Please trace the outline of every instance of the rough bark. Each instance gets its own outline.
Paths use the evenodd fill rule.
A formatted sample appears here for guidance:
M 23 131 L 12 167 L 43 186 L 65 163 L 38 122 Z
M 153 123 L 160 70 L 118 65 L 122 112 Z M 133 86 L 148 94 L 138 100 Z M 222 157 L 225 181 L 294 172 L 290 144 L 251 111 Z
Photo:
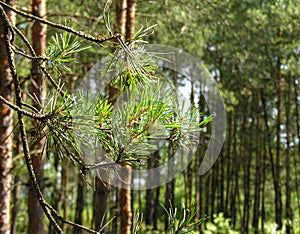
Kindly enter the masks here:
M 29 215 L 28 234 L 40 234 L 44 233 L 44 216 L 42 208 L 39 203 L 37 196 L 33 188 L 31 182 L 30 185 L 28 197 L 28 211 Z M 31 94 L 36 96 L 41 104 L 45 103 L 46 91 L 46 81 L 42 73 L 39 68 L 39 66 L 33 59 L 32 64 L 32 72 L 31 70 L 32 77 Z M 32 44 L 34 49 L 37 56 L 44 56 L 46 49 L 46 25 L 39 22 L 35 21 L 32 28 Z M 44 158 L 42 154 L 45 142 L 45 138 L 40 140 L 40 141 L 33 145 L 32 150 L 39 153 L 32 154 L 32 162 L 35 174 L 40 184 L 41 188 L 43 187 L 42 183 L 44 175 Z M 33 0 L 32 5 L 32 14 L 41 17 L 45 17 L 46 11 L 46 0 Z M 33 105 L 37 110 L 41 109 L 38 103 L 34 102 Z M 40 123 L 33 120 L 33 126 L 35 127 Z
M 126 22 L 126 40 L 132 40 L 134 36 L 135 30 L 135 18 L 136 4 L 136 0 L 127 0 L 127 5 Z
M 7 234 L 10 232 L 10 203 L 11 185 L 12 177 L 11 173 L 12 163 L 12 157 L 13 137 L 12 133 L 13 127 L 13 118 L 12 120 L 13 111 L 7 106 L 4 103 L 0 102 L 0 169 L 0 233 Z M 6 51 L 4 38 L 4 24 L 2 20 L 0 22 L 0 93 L 4 98 L 10 102 L 13 102 L 13 95 L 12 78 L 10 72 L 8 61 L 8 57 Z M 6 10 L 6 13 L 10 21 L 15 25 L 15 15 L 13 12 Z M 16 1 L 4 1 L 7 3 L 14 6 Z
M 122 179 L 128 184 L 127 188 L 121 189 L 121 233 L 128 234 L 130 234 L 132 219 L 131 198 L 131 191 L 130 186 L 132 174 L 131 176 L 131 167 L 129 166 L 124 166 L 128 169 L 128 174 L 123 178 Z M 135 29 L 135 13 L 136 1 L 134 0 L 127 0 L 126 22 L 126 40 L 132 40 L 134 35 Z
M 127 0 L 117 0 L 116 7 L 116 20 L 115 31 L 121 33 L 121 34 L 124 38 L 125 34 L 126 16 L 127 8 Z
M 123 166 L 127 169 L 127 173 L 122 177 L 122 180 L 128 184 L 128 187 L 123 189 L 121 189 L 121 233 L 128 234 L 132 233 L 131 232 L 132 217 L 131 202 L 131 192 L 130 188 L 131 178 L 131 168 L 129 165 L 125 165 L 127 166 Z

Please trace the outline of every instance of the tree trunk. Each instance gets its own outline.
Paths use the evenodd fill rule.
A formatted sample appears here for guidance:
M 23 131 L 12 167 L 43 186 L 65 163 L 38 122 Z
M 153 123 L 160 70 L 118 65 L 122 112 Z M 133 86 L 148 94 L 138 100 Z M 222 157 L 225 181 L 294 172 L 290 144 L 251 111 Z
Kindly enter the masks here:
M 121 33 L 121 34 L 124 39 L 125 35 L 125 26 L 126 24 L 127 0 L 117 0 L 116 7 L 116 20 L 115 31 Z
M 74 222 L 78 224 L 82 225 L 83 222 L 82 218 L 84 207 L 84 182 L 80 173 L 78 176 L 77 193 L 76 205 L 75 218 Z M 74 229 L 73 233 L 75 234 L 79 234 L 83 233 L 81 229 L 77 227 L 74 227 Z M 101 225 L 97 226 L 96 224 L 96 230 L 98 230 L 100 226 Z M 95 208 L 97 210 L 98 208 L 99 207 Z
M 127 165 L 125 166 L 123 166 L 127 169 L 127 173 L 124 173 L 124 175 L 122 178 L 123 181 L 128 184 L 128 187 L 121 190 L 121 233 L 128 234 L 132 233 L 131 232 L 132 217 L 131 204 L 131 195 L 130 184 L 132 180 L 131 179 L 131 166 Z
M 126 21 L 126 40 L 132 40 L 134 36 L 135 30 L 135 18 L 136 4 L 136 0 L 127 0 L 127 4 Z
M 30 184 L 28 199 L 28 212 L 29 216 L 28 233 L 31 234 L 40 234 L 44 233 L 44 214 L 31 183 Z M 44 77 L 42 72 L 40 71 L 39 66 L 33 59 L 32 62 L 32 77 L 31 94 L 36 96 L 41 104 L 45 103 L 46 91 L 46 81 Z M 46 48 L 46 25 L 35 21 L 32 28 L 32 40 L 33 48 L 37 56 L 44 56 Z M 32 154 L 32 162 L 35 174 L 38 181 L 42 189 L 43 186 L 42 183 L 44 175 L 44 158 L 42 154 L 45 142 L 45 138 L 43 138 L 30 149 L 38 153 Z M 33 15 L 44 18 L 46 13 L 46 0 L 33 0 L 32 5 L 32 11 Z M 34 102 L 33 105 L 37 110 L 41 109 L 38 103 Z M 33 120 L 33 126 L 36 127 L 40 123 Z
M 248 111 L 247 108 L 248 105 L 244 105 L 243 108 L 243 120 L 242 129 L 243 135 L 242 137 L 243 141 L 242 152 L 244 171 L 243 185 L 244 187 L 244 205 L 243 209 L 242 228 L 242 232 L 244 233 L 248 233 L 249 216 L 250 204 L 250 174 L 250 166 L 251 150 L 249 146 L 249 140 L 252 137 L 248 135 L 253 131 L 248 131 L 247 116 Z M 246 103 L 246 99 L 245 98 L 244 103 Z
M 12 163 L 12 157 L 13 137 L 12 133 L 13 127 L 13 111 L 6 105 L 0 102 L 0 146 L 0 233 L 7 234 L 10 232 L 10 201 L 11 185 L 12 177 L 11 173 Z M 4 38 L 4 23 L 1 19 L 0 24 L 0 89 L 0 93 L 3 98 L 10 102 L 13 102 L 13 89 L 12 84 L 13 84 L 8 61 Z M 12 24 L 15 24 L 15 14 L 11 11 L 6 10 L 7 15 Z M 15 5 L 15 1 L 4 1 L 13 6 Z
M 160 203 L 160 187 L 156 187 L 155 190 L 154 196 L 155 196 L 154 200 L 153 217 L 153 230 L 158 230 L 158 221 L 159 217 Z M 154 162 L 154 168 L 158 167 L 159 165 L 160 156 L 158 152 L 156 156 L 157 157 Z M 158 180 L 160 175 L 156 175 Z
M 175 184 L 174 173 L 174 162 L 170 161 L 169 163 L 167 175 L 167 178 L 172 178 L 172 180 L 166 184 L 165 201 L 165 207 L 168 212 L 169 210 L 170 209 L 174 209 L 174 200 L 175 202 L 174 195 Z M 168 160 L 171 160 L 175 153 L 175 148 L 176 148 L 171 140 L 169 141 L 168 154 Z M 169 227 L 169 218 L 166 214 L 165 216 L 165 231 L 167 231 Z
M 202 181 L 202 176 L 199 175 L 199 172 L 200 164 L 204 156 L 205 152 L 205 133 L 202 131 L 200 131 L 200 140 L 198 148 L 196 154 L 196 167 L 195 171 L 196 175 L 196 189 L 195 187 L 196 195 L 197 217 L 197 219 L 200 219 L 203 215 L 202 207 L 203 205 L 202 199 L 203 201 L 202 190 L 203 189 L 202 185 L 203 179 Z M 199 97 L 199 111 L 202 113 L 204 113 L 205 105 L 205 101 L 204 97 L 201 93 L 201 91 L 200 90 Z M 203 117 L 200 117 L 200 121 L 203 121 Z M 200 226 L 199 224 L 199 228 L 200 230 Z
M 126 167 L 128 174 L 124 177 L 126 178 L 121 178 L 128 184 L 127 188 L 121 189 L 121 233 L 128 234 L 130 234 L 131 230 L 132 217 L 131 202 L 131 191 L 130 186 L 132 174 L 131 176 L 131 166 L 126 165 Z M 127 0 L 126 22 L 126 40 L 130 41 L 131 40 L 133 39 L 135 28 L 135 15 L 136 1 L 134 0 Z
M 231 182 L 232 173 L 231 175 L 232 169 L 232 158 L 231 147 L 233 128 L 234 115 L 230 112 L 228 118 L 229 123 L 228 124 L 228 128 L 227 153 L 226 151 L 227 156 L 226 175 L 226 182 L 227 180 L 225 191 L 225 209 L 224 213 L 225 217 L 229 217 L 230 211 L 229 212 L 230 206 L 230 201 L 229 201 L 231 196 L 230 191 L 231 193 L 232 180 Z
M 277 111 L 276 135 L 276 155 L 275 170 L 276 172 L 275 177 L 275 181 L 277 185 L 275 192 L 275 210 L 276 222 L 278 226 L 278 230 L 281 230 L 282 226 L 282 206 L 281 191 L 280 166 L 281 168 L 280 161 L 280 144 L 281 146 L 280 137 L 281 113 L 281 80 L 282 82 L 281 73 L 281 62 L 280 58 L 277 58 L 276 71 L 277 69 L 277 101 L 276 105 Z M 278 34 L 280 37 L 280 30 L 278 30 Z
M 98 230 L 102 228 L 106 223 L 107 217 L 107 213 L 109 201 L 110 193 L 109 185 L 104 182 L 100 178 L 96 177 L 95 180 L 95 184 L 94 203 L 94 214 L 93 216 L 95 225 L 95 229 Z M 103 233 L 107 232 L 104 228 Z
M 287 84 L 286 83 L 287 88 L 286 93 L 285 109 L 286 115 L 286 124 L 285 122 L 286 128 L 286 142 L 285 159 L 285 163 L 286 179 L 285 183 L 286 193 L 286 204 L 285 202 L 286 210 L 286 221 L 287 219 L 286 228 L 286 234 L 290 234 L 292 231 L 292 226 L 290 225 L 292 222 L 291 198 L 291 189 L 290 182 L 291 178 L 290 171 L 290 123 L 291 119 L 290 114 L 290 105 L 291 105 L 290 101 L 291 85 L 290 81 L 290 77 L 288 77 Z
M 252 225 L 256 234 L 258 233 L 259 212 L 260 196 L 261 176 L 260 170 L 261 164 L 261 160 L 260 131 L 260 88 L 258 88 L 257 93 L 258 91 L 257 100 L 257 104 L 256 127 L 257 131 L 256 138 L 256 158 L 255 177 L 255 185 L 254 204 L 253 217 L 253 221 Z

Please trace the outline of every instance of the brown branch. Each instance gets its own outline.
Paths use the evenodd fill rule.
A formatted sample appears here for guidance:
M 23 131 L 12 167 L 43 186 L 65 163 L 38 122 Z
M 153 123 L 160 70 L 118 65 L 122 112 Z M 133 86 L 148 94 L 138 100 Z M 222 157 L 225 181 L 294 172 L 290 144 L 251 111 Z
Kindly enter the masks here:
M 21 50 L 15 50 L 14 48 L 13 52 L 14 50 L 14 53 L 22 56 L 29 59 L 38 61 L 40 62 L 47 61 L 48 59 L 47 57 L 37 56 L 38 57 L 31 56 L 27 54 L 20 51 Z
M 34 113 L 29 112 L 8 101 L 3 97 L 0 94 L 0 100 L 12 109 L 18 112 L 23 114 L 23 115 L 31 118 L 34 119 L 41 121 L 45 120 L 47 117 L 47 115 L 38 115 Z
M 53 208 L 53 207 L 48 204 L 46 204 L 46 205 L 53 215 L 60 221 L 67 224 L 77 227 L 90 233 L 97 234 L 98 234 L 100 233 L 96 231 L 79 224 L 73 222 L 65 219 L 54 209 Z
M 1 1 L 0 0 L 0 4 L 8 8 L 18 14 L 24 17 L 41 22 L 41 23 L 46 24 L 55 28 L 63 30 L 78 36 L 86 40 L 91 41 L 96 43 L 101 44 L 104 42 L 111 40 L 114 40 L 118 38 L 118 35 L 113 35 L 107 38 L 105 38 L 101 39 L 85 33 L 81 31 L 77 31 L 70 27 L 55 23 L 52 22 L 33 15 L 16 9 L 5 3 Z
M 32 159 L 30 153 L 25 126 L 22 113 L 18 111 L 18 116 L 20 128 L 21 139 L 23 146 L 23 150 L 25 158 L 26 164 L 32 183 L 34 187 L 40 204 L 49 220 L 53 225 L 57 232 L 63 234 L 62 230 L 49 211 L 45 205 L 45 200 L 42 193 L 35 174 L 32 163 Z M 11 74 L 13 79 L 16 99 L 16 103 L 19 108 L 22 109 L 22 104 L 21 91 L 20 84 L 13 58 L 12 57 L 13 52 L 11 46 L 9 31 L 14 35 L 14 31 L 8 18 L 2 6 L 0 6 L 0 16 L 4 22 L 4 26 L 5 44 Z
M 45 75 L 47 79 L 48 79 L 53 87 L 55 87 L 55 89 L 59 91 L 61 96 L 65 95 L 64 94 L 59 86 L 52 77 L 44 66 L 42 66 L 40 59 L 35 59 L 36 61 L 39 65 L 39 67 Z M 33 48 L 30 43 L 20 30 L 16 27 L 13 27 L 13 28 L 17 34 L 21 37 L 22 41 L 25 43 L 29 50 L 33 58 L 38 58 L 38 57 L 35 52 Z

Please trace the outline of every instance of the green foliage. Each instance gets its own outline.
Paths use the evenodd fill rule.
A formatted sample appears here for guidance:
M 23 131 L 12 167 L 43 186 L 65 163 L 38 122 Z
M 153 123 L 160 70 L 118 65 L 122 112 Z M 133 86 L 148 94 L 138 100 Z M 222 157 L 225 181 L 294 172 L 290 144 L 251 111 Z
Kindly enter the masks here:
M 218 213 L 220 214 L 214 214 L 214 222 L 207 222 L 205 225 L 206 227 L 204 231 L 202 232 L 205 234 L 216 234 L 214 233 L 223 234 L 238 234 L 239 232 L 233 230 L 230 225 L 230 220 L 229 218 L 225 218 L 223 213 Z
M 179 210 L 175 207 L 174 209 L 171 204 L 170 202 L 170 207 L 168 211 L 166 208 L 162 203 L 161 205 L 165 211 L 168 217 L 169 223 L 169 227 L 166 233 L 174 234 L 195 233 L 196 233 L 197 226 L 198 226 L 205 221 L 205 217 L 198 220 L 196 219 L 197 211 L 195 205 L 195 204 L 190 207 L 190 209 L 186 209 L 184 205 L 181 206 L 183 207 Z
M 91 47 L 89 46 L 82 46 L 78 40 L 78 38 L 67 32 L 64 32 L 60 34 L 55 34 L 55 36 L 52 36 L 52 41 L 49 43 L 47 53 L 46 53 L 48 60 L 48 65 L 52 68 L 55 73 L 59 74 L 63 71 L 70 73 L 72 72 L 72 69 L 65 64 L 68 63 L 73 63 L 76 61 L 74 57 L 74 54 L 85 50 Z

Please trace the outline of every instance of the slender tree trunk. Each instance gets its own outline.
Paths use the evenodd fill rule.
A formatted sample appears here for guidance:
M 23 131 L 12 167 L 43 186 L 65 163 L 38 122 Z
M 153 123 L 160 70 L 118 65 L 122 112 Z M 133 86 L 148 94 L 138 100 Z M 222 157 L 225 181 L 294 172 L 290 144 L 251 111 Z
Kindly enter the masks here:
M 83 217 L 84 203 L 84 182 L 80 173 L 78 176 L 77 195 L 76 203 L 75 218 L 74 222 L 78 224 L 82 225 L 83 221 Z M 73 233 L 75 234 L 79 234 L 83 233 L 81 229 L 77 227 L 74 227 Z M 96 230 L 98 230 L 100 226 L 101 225 L 97 226 L 97 219 L 96 222 Z M 96 208 L 93 209 L 98 209 L 98 207 Z
M 30 184 L 28 198 L 28 211 L 29 215 L 28 234 L 40 234 L 44 233 L 44 214 L 31 183 Z M 42 72 L 40 71 L 39 66 L 33 59 L 32 62 L 32 78 L 31 93 L 37 97 L 42 106 L 45 101 L 46 93 L 46 81 L 44 77 Z M 32 40 L 33 48 L 37 56 L 44 56 L 46 48 L 46 25 L 39 22 L 35 21 L 32 28 Z M 45 142 L 45 138 L 42 139 L 33 146 L 31 150 L 38 152 L 33 154 L 32 155 L 32 162 L 35 174 L 39 183 L 42 189 L 43 183 L 42 185 L 44 174 L 44 163 L 43 150 Z M 32 11 L 33 15 L 44 18 L 46 13 L 46 0 L 33 0 L 32 5 Z M 41 109 L 38 103 L 34 102 L 33 105 L 37 110 Z M 35 121 L 34 120 L 33 125 L 35 128 L 40 123 Z
M 299 86 L 296 81 L 296 77 L 294 75 L 293 80 L 294 94 L 295 110 L 296 128 L 296 136 L 298 140 L 298 154 L 299 158 L 297 159 L 300 159 L 300 120 L 299 115 L 298 96 L 298 92 Z M 298 174 L 296 169 L 295 172 L 295 181 L 297 198 L 298 212 L 299 218 L 300 216 L 300 197 Z M 294 165 L 297 167 L 299 164 L 299 160 L 297 164 L 297 162 L 296 153 L 293 158 L 294 158 Z M 299 227 L 300 225 L 300 220 L 299 222 Z
M 168 152 L 168 157 L 169 163 L 168 167 L 167 178 L 172 178 L 171 181 L 166 184 L 165 201 L 165 205 L 166 210 L 173 209 L 175 200 L 174 197 L 175 182 L 174 175 L 174 162 L 172 161 L 170 161 L 174 155 L 176 151 L 176 148 L 173 142 L 170 139 L 169 143 Z M 165 231 L 167 231 L 169 227 L 169 218 L 166 214 L 165 219 Z M 173 136 L 169 137 L 172 138 L 172 137 Z
M 291 187 L 290 182 L 291 178 L 290 169 L 291 171 L 290 164 L 290 123 L 291 119 L 290 112 L 291 97 L 290 96 L 291 90 L 290 77 L 288 77 L 286 87 L 287 85 L 285 106 L 286 118 L 286 124 L 285 122 L 286 128 L 286 140 L 285 161 L 285 166 L 286 176 L 285 180 L 286 196 L 286 204 L 285 202 L 286 210 L 286 221 L 287 219 L 286 228 L 286 233 L 288 234 L 292 233 L 292 225 L 289 224 L 292 223 L 292 219 L 291 198 Z
M 196 176 L 196 183 L 195 187 L 196 195 L 197 217 L 199 220 L 203 215 L 202 207 L 203 205 L 202 199 L 203 201 L 202 188 L 203 190 L 202 183 L 202 178 L 199 174 L 199 172 L 200 164 L 204 156 L 205 150 L 205 135 L 201 130 L 200 135 L 200 140 L 198 148 L 196 154 L 196 166 L 195 170 Z M 204 97 L 201 93 L 201 91 L 200 89 L 199 96 L 199 111 L 202 113 L 204 113 L 205 105 L 205 101 Z M 203 117 L 201 117 L 200 120 L 201 122 L 203 119 Z M 201 227 L 199 224 L 199 229 L 200 231 Z
M 281 85 L 282 81 L 281 72 L 281 59 L 277 57 L 276 71 L 277 69 L 277 101 L 276 105 L 277 111 L 276 135 L 276 156 L 275 169 L 276 173 L 275 175 L 275 179 L 277 186 L 275 192 L 275 210 L 276 222 L 278 226 L 278 230 L 281 230 L 282 226 L 282 207 L 281 188 L 281 184 L 280 173 L 281 169 L 280 158 L 281 157 L 280 152 L 280 145 L 281 147 L 280 137 L 281 129 L 280 131 L 281 119 Z M 281 35 L 280 30 L 278 30 L 279 37 Z
M 116 20 L 115 31 L 121 33 L 122 36 L 125 37 L 126 16 L 127 8 L 127 0 L 117 0 L 116 7 Z
M 155 190 L 154 196 L 155 196 L 154 202 L 153 217 L 153 230 L 158 230 L 158 221 L 159 217 L 160 203 L 160 187 L 156 187 Z M 157 157 L 155 161 L 154 162 L 154 168 L 159 166 L 159 164 L 160 156 L 158 152 L 156 156 Z M 160 175 L 158 173 L 157 178 L 158 180 L 160 176 Z
M 232 220 L 232 226 L 235 227 L 237 218 L 236 220 L 237 206 L 238 206 L 237 201 L 239 185 L 238 183 L 239 171 L 239 161 L 237 153 L 237 122 L 238 121 L 234 120 L 233 127 L 233 139 L 234 137 L 233 144 L 233 158 L 234 160 L 232 172 L 232 176 L 234 179 L 234 184 L 232 187 L 231 199 L 230 204 L 230 216 Z
M 242 153 L 241 153 L 244 160 L 243 159 L 244 175 L 243 183 L 244 189 L 244 205 L 243 209 L 242 228 L 242 232 L 244 233 L 248 233 L 249 218 L 250 202 L 249 197 L 250 199 L 250 164 L 251 150 L 249 146 L 249 139 L 252 139 L 247 136 L 252 133 L 248 131 L 247 116 L 248 111 L 247 108 L 248 105 L 244 105 L 243 116 L 242 133 L 243 131 L 243 144 Z M 244 100 L 244 103 L 246 103 L 246 100 Z
M 278 199 L 278 192 L 277 192 L 280 188 L 276 178 L 277 177 L 276 173 L 276 166 L 274 160 L 272 148 L 271 136 L 269 126 L 269 121 L 265 97 L 262 89 L 261 92 L 261 98 L 263 110 L 264 121 L 265 125 L 266 139 L 267 144 L 266 145 L 270 160 L 272 176 L 273 180 L 273 184 L 275 193 L 275 212 L 277 211 L 277 207 L 281 205 L 276 204 L 281 202 L 276 200 Z
M 0 233 L 7 234 L 10 232 L 10 205 L 11 185 L 12 177 L 11 173 L 12 163 L 12 157 L 13 137 L 12 133 L 13 127 L 13 111 L 6 105 L 0 102 L 0 167 Z M 5 45 L 4 36 L 4 28 L 5 26 L 2 20 L 0 20 L 0 35 L 2 35 L 0 38 L 0 95 L 10 102 L 13 102 L 13 95 L 12 78 L 10 73 L 10 69 L 8 63 L 8 58 Z M 12 24 L 15 24 L 15 14 L 11 11 L 6 10 L 7 15 Z M 15 1 L 4 1 L 13 6 L 15 5 Z
M 261 230 L 264 230 L 264 224 L 266 219 L 265 216 L 265 197 L 266 173 L 266 166 L 267 168 L 266 159 L 267 158 L 266 156 L 267 154 L 266 139 L 264 136 L 263 141 L 263 148 L 264 150 L 262 164 L 263 162 L 262 169 L 262 183 L 261 194 L 262 199 L 261 204 Z
M 127 0 L 127 4 L 126 21 L 126 40 L 132 40 L 134 36 L 135 30 L 135 18 L 136 4 L 136 0 Z
M 147 189 L 146 194 L 146 210 L 145 221 L 147 226 L 153 225 L 152 224 L 153 220 L 154 206 L 155 197 L 154 196 L 155 188 L 150 188 L 152 189 Z M 149 169 L 149 175 L 147 179 L 150 181 L 153 181 L 154 176 L 152 171 L 150 169 L 154 168 L 154 165 L 155 161 L 157 158 L 158 151 L 155 151 L 152 156 L 148 158 L 147 168 Z
M 123 166 L 127 169 L 127 173 L 122 177 L 122 180 L 126 182 L 128 185 L 128 187 L 123 189 L 121 189 L 121 233 L 128 234 L 132 233 L 131 232 L 132 217 L 131 204 L 131 192 L 130 188 L 131 178 L 131 166 L 127 165 L 125 166 Z
M 130 234 L 131 230 L 132 219 L 131 200 L 131 191 L 130 186 L 132 174 L 131 176 L 131 166 L 127 165 L 126 164 L 127 174 L 125 178 L 121 178 L 128 184 L 127 188 L 121 189 L 121 233 L 128 234 Z M 136 1 L 134 0 L 127 0 L 126 22 L 126 40 L 132 40 L 134 36 L 135 28 L 135 15 Z
M 260 136 L 260 98 L 260 89 L 259 87 L 257 91 L 258 93 L 257 98 L 257 102 L 256 127 L 257 131 L 256 138 L 256 158 L 255 177 L 255 185 L 254 204 L 253 217 L 253 221 L 252 225 L 256 234 L 258 233 L 259 212 L 260 196 L 261 176 L 261 172 L 260 174 L 261 168 L 261 155 Z
M 230 193 L 232 184 L 231 178 L 232 176 L 231 171 L 232 173 L 232 156 L 231 149 L 232 141 L 233 125 L 234 117 L 232 113 L 230 111 L 228 119 L 229 122 L 228 125 L 228 134 L 227 153 L 226 151 L 227 156 L 226 175 L 226 182 L 227 180 L 225 191 L 225 217 L 229 217 L 230 211 L 229 213 L 230 206 L 229 202 L 231 195 Z

